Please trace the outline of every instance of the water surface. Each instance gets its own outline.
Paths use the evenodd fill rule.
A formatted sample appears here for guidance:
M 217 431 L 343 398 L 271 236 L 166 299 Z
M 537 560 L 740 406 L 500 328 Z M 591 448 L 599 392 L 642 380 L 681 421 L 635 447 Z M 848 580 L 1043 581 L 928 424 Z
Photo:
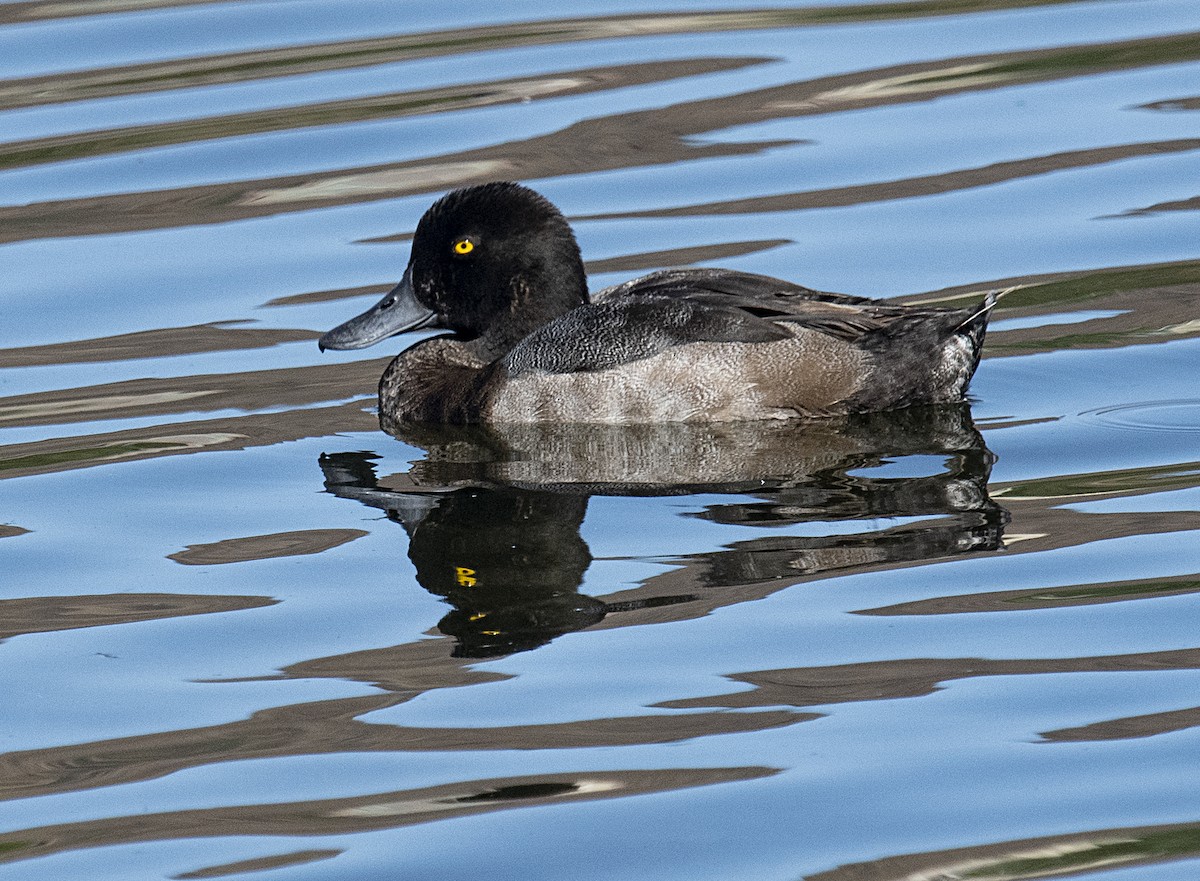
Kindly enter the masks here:
M 8 317 L 0 348 L 0 693 L 0 872 L 14 879 L 288 878 L 697 879 L 1191 879 L 1199 872 L 1200 590 L 1200 250 L 1200 19 L 1191 0 L 1021 0 L 643 5 L 615 0 L 491 9 L 331 0 L 235 1 L 0 2 L 0 275 Z M 446 188 L 499 178 L 523 180 L 556 201 L 575 226 L 595 288 L 664 266 L 723 265 L 853 294 L 964 303 L 984 289 L 1020 284 L 998 311 L 969 405 L 817 425 L 381 432 L 372 411 L 375 382 L 397 346 L 321 355 L 314 340 L 396 282 L 419 214 Z

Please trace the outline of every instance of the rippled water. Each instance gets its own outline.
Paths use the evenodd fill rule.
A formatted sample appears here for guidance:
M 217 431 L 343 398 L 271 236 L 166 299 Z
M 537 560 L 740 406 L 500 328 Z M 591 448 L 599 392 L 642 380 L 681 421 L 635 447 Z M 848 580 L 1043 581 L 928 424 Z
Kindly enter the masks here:
M 360 0 L 33 2 L 0 2 L 0 275 L 7 318 L 0 341 L 0 797 L 0 873 L 6 878 L 810 879 L 852 881 L 1073 877 L 1109 881 L 1189 880 L 1200 874 L 1200 392 L 1200 14 L 1193 0 L 911 0 L 899 3 L 642 5 L 614 0 L 479 8 Z M 314 341 L 398 279 L 417 217 L 447 187 L 497 178 L 522 179 L 555 200 L 574 223 L 596 287 L 665 265 L 727 265 L 846 293 L 939 300 L 1019 283 L 995 318 L 972 405 L 819 425 L 380 432 L 371 411 L 375 381 L 396 347 L 321 355 Z

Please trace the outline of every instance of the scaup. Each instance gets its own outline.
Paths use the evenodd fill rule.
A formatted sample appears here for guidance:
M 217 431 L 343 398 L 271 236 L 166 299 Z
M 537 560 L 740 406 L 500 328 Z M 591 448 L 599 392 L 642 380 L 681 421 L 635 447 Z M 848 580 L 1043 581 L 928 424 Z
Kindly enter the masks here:
M 488 423 L 628 423 L 726 421 L 825 416 L 895 409 L 917 404 L 961 401 L 977 365 L 988 319 L 999 293 L 990 291 L 978 306 L 968 309 L 910 306 L 815 291 L 781 280 L 737 271 L 702 268 L 659 271 L 589 295 L 580 251 L 568 222 L 547 199 L 520 184 L 497 182 L 455 190 L 435 202 L 418 222 L 407 267 L 399 284 L 373 307 L 320 337 L 321 349 L 360 349 L 399 333 L 437 327 L 450 333 L 422 340 L 397 356 L 383 373 L 379 388 L 380 417 L 387 422 Z

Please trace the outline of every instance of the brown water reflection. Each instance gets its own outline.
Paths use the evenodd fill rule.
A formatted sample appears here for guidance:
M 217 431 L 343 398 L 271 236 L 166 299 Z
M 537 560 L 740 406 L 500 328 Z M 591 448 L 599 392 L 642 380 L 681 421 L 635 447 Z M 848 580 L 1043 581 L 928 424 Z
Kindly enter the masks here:
M 362 394 L 363 390 L 372 390 L 389 359 L 374 359 L 344 364 L 165 378 L 149 378 L 0 398 L 0 426 L 54 425 L 88 421 L 230 409 L 249 411 L 280 407 L 303 407 L 312 403 L 334 401 Z M 348 380 L 358 380 L 347 390 Z
M 202 615 L 259 608 L 276 604 L 277 600 L 260 596 L 203 596 L 145 592 L 116 594 L 18 598 L 0 600 L 0 640 L 17 635 L 102 626 L 192 615 Z
M 925 881 L 929 879 L 977 879 L 981 881 L 1017 881 L 1161 863 L 1200 855 L 1200 822 L 1117 828 L 1002 842 L 935 852 L 909 854 L 849 865 L 807 876 L 805 881 Z
M 317 554 L 370 534 L 362 529 L 311 529 L 227 539 L 216 542 L 190 545 L 185 550 L 168 555 L 170 559 L 185 565 L 206 565 L 225 564 L 290 556 Z
M 246 720 L 212 726 L 0 754 L 0 800 L 76 791 L 157 778 L 185 769 L 245 759 L 378 752 L 463 752 L 517 750 L 555 750 L 674 743 L 694 738 L 785 727 L 817 716 L 783 710 L 739 713 L 709 712 L 592 719 L 569 723 L 478 728 L 426 728 L 376 724 L 360 721 L 357 717 L 401 704 L 431 687 L 455 687 L 495 680 L 496 676 L 471 670 L 467 664 L 449 658 L 442 645 L 422 641 L 405 646 L 294 665 L 281 672 L 287 677 L 304 678 L 325 673 L 336 678 L 367 678 L 379 673 L 393 680 L 376 682 L 387 694 L 307 703 L 258 711 Z
M 0 478 L 11 478 L 83 468 L 112 463 L 205 451 L 237 450 L 271 445 L 307 437 L 322 437 L 348 430 L 370 430 L 377 424 L 375 418 L 367 414 L 359 401 L 337 406 L 295 409 L 283 415 L 267 413 L 155 425 L 99 434 L 61 437 L 0 447 Z
M 1072 741 L 1101 741 L 1148 737 L 1200 726 L 1200 706 L 1185 709 L 1114 719 L 1071 728 L 1066 728 L 1043 732 L 1040 736 L 1047 741 L 1063 742 Z
M 534 775 L 486 779 L 360 796 L 314 801 L 256 804 L 152 814 L 140 814 L 23 830 L 0 835 L 0 863 L 28 859 L 68 850 L 177 838 L 258 835 L 314 836 L 343 834 L 393 828 L 520 807 L 628 796 L 761 778 L 778 772 L 759 766 L 660 770 L 627 770 Z
M 318 339 L 319 332 L 298 329 L 273 329 L 229 326 L 233 324 L 250 322 L 222 323 L 140 331 L 108 337 L 35 346 L 0 349 L 0 368 L 9 368 L 116 361 L 262 348 L 298 341 Z
M 1200 573 L 1189 575 L 1164 578 L 1105 582 L 1064 587 L 999 591 L 942 597 L 901 603 L 871 609 L 857 610 L 856 614 L 885 616 L 898 615 L 958 614 L 980 612 L 998 612 L 1089 605 L 1194 593 L 1200 591 Z
M 846 702 L 923 696 L 938 690 L 941 683 L 961 679 L 986 676 L 1020 676 L 1055 673 L 1114 672 L 1200 669 L 1200 647 L 1172 651 L 1070 658 L 993 660 L 981 658 L 916 658 L 831 666 L 758 671 L 730 676 L 730 680 L 753 685 L 753 690 L 741 690 L 725 695 L 669 701 L 661 705 L 672 708 L 751 708 L 765 706 L 807 707 Z
M 172 878 L 181 881 L 189 879 L 217 878 L 240 873 L 261 871 L 288 866 L 304 865 L 337 856 L 344 852 L 340 850 L 307 849 L 215 865 L 175 875 Z

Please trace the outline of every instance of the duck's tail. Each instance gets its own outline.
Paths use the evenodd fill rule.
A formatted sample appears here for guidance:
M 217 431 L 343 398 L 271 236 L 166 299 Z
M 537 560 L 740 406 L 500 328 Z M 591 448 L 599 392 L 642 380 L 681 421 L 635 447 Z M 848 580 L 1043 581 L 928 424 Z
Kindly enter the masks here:
M 966 386 L 978 365 L 981 357 L 983 344 L 991 312 L 1001 298 L 1023 286 L 1019 285 L 1007 288 L 988 291 L 980 305 L 957 325 L 951 339 L 958 339 L 958 347 L 966 363 L 965 378 L 962 389 L 965 394 Z
M 965 333 L 969 336 L 974 336 L 974 331 L 978 329 L 980 343 L 990 317 L 990 313 L 1001 298 L 1016 290 L 1020 289 L 1024 285 L 1016 285 L 1003 289 L 998 289 L 987 291 L 979 308 L 961 322 L 956 329 L 956 332 Z

